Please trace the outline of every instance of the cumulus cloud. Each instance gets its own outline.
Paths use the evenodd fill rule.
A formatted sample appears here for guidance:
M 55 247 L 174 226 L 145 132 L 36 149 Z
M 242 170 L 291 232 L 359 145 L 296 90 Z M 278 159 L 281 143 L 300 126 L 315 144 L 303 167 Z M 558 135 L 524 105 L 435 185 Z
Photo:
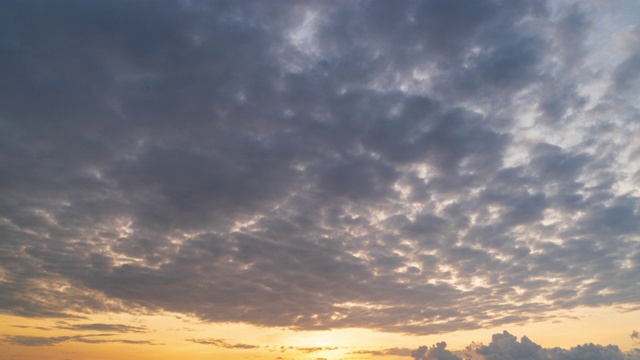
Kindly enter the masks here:
M 485 356 L 487 360 L 498 359 L 510 360 L 511 359 L 590 359 L 607 360 L 611 359 L 620 360 L 628 358 L 632 359 L 633 353 L 625 354 L 615 345 L 609 345 L 605 346 L 592 344 L 579 345 L 568 350 L 558 348 L 546 349 L 528 339 L 525 335 L 518 341 L 516 337 L 505 331 L 501 334 L 497 334 L 493 335 L 491 343 L 486 346 L 481 346 L 475 350 L 477 353 Z
M 519 342 L 517 338 L 506 331 L 501 334 L 493 334 L 491 343 L 489 345 L 480 347 L 475 351 L 479 354 L 486 356 L 487 359 L 505 359 L 540 359 L 547 358 L 542 347 L 534 343 L 525 336 L 523 336 Z
M 586 306 L 638 306 L 639 289 L 630 285 L 639 277 L 640 195 L 637 190 L 637 97 L 638 54 L 632 45 L 605 63 L 588 42 L 599 20 L 591 7 L 539 1 L 478 0 L 463 5 L 442 1 L 269 2 L 101 1 L 44 2 L 11 0 L 0 3 L 0 248 L 0 313 L 81 320 L 83 314 L 112 311 L 179 312 L 214 322 L 236 322 L 305 330 L 356 327 L 421 335 L 544 319 L 551 311 Z M 139 332 L 145 329 L 109 324 L 64 325 L 78 331 Z M 72 341 L 30 337 L 26 342 Z
M 544 348 L 524 336 L 520 339 L 506 331 L 492 335 L 491 341 L 488 345 L 472 344 L 461 354 L 462 358 L 446 350 L 446 342 L 440 342 L 430 347 L 422 346 L 412 352 L 411 356 L 415 359 L 454 360 L 463 359 L 504 360 L 561 360 L 582 359 L 605 360 L 628 360 L 639 359 L 637 349 L 624 353 L 616 346 L 612 345 L 605 346 L 592 344 L 579 345 L 570 349 L 552 348 Z
M 411 353 L 412 357 L 417 360 L 460 360 L 460 358 L 448 350 L 446 348 L 446 342 L 440 342 L 430 347 L 424 346 L 420 347 Z

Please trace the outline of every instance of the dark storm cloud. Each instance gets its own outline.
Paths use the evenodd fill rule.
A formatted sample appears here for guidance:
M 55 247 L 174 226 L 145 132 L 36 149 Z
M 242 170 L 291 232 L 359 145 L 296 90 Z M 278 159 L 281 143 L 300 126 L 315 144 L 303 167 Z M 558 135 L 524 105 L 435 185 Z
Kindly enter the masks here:
M 87 1 L 48 2 L 2 1 L 0 15 L 0 200 L 0 311 L 20 316 L 77 318 L 89 313 L 115 311 L 147 312 L 170 311 L 193 314 L 202 319 L 304 329 L 355 327 L 423 334 L 544 319 L 553 310 L 602 305 L 637 306 L 638 288 L 628 285 L 638 278 L 640 205 L 633 180 L 640 170 L 631 160 L 637 154 L 634 97 L 638 55 L 632 50 L 614 66 L 595 75 L 587 64 L 593 16 L 584 6 L 548 5 L 541 1 L 475 1 L 467 3 L 436 1 L 273 2 Z M 145 330 L 116 324 L 63 325 L 77 331 L 137 332 Z M 584 83 L 604 87 L 603 96 L 591 98 Z M 70 341 L 38 337 L 25 342 Z

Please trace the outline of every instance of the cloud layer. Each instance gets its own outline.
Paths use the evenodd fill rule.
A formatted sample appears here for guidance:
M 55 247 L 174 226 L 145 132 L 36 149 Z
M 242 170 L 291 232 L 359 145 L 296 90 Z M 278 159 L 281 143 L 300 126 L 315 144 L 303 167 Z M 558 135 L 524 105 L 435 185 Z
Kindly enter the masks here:
M 20 0 L 0 3 L 0 95 L 0 311 L 20 316 L 69 317 L 96 311 L 169 311 L 194 314 L 203 320 L 308 329 L 355 327 L 420 334 L 477 328 L 546 318 L 550 311 L 600 305 L 638 306 L 640 269 L 639 132 L 637 99 L 640 71 L 640 49 L 633 45 L 638 26 L 620 29 L 620 52 L 605 59 L 592 47 L 599 14 L 593 7 L 536 1 L 475 1 L 464 4 L 439 1 L 270 2 L 94 1 L 41 2 Z

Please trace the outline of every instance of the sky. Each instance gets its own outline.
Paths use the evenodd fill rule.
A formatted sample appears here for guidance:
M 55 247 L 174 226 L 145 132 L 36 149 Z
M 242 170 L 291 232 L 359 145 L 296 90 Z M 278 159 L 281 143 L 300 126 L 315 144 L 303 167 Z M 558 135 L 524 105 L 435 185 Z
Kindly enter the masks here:
M 5 359 L 376 359 L 399 360 L 640 359 L 640 1 L 518 1 L 514 0 L 404 1 L 5 0 L 0 3 L 0 352 Z

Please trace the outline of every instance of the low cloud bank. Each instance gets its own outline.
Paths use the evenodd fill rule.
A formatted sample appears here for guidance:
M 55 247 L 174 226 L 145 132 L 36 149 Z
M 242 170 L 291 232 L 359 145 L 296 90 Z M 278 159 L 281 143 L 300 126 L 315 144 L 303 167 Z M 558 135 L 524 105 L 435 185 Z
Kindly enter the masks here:
M 525 336 L 520 339 L 506 331 L 502 333 L 494 334 L 491 341 L 488 345 L 471 345 L 461 354 L 456 354 L 446 349 L 446 342 L 440 342 L 430 347 L 421 346 L 411 353 L 411 357 L 416 360 L 461 360 L 466 359 L 503 360 L 581 360 L 585 359 L 592 360 L 640 360 L 640 349 L 635 349 L 628 352 L 622 352 L 617 345 L 597 345 L 591 343 L 577 346 L 570 349 L 552 348 L 544 348 Z M 630 337 L 634 338 L 635 330 Z

